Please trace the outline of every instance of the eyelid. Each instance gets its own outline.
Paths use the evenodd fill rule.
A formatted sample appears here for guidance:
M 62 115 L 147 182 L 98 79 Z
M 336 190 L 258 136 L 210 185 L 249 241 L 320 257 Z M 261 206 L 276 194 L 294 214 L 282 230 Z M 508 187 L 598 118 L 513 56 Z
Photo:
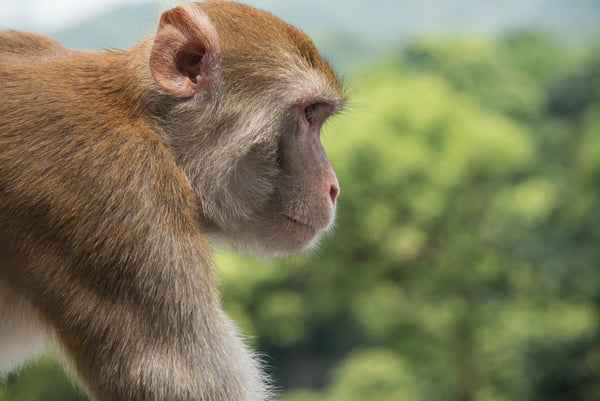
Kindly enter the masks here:
M 333 105 L 320 101 L 316 101 L 318 102 L 311 103 L 304 107 L 304 113 L 306 118 L 310 123 L 317 122 L 323 122 L 335 112 L 335 108 Z

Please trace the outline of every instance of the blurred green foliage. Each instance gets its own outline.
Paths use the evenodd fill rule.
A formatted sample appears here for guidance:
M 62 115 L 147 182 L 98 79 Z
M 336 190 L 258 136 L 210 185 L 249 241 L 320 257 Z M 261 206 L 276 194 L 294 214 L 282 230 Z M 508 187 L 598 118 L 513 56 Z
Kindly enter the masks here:
M 18 372 L 10 375 L 6 378 L 5 385 L 0 386 L 0 400 L 5 401 L 83 401 L 87 399 L 80 390 L 76 390 L 71 379 L 62 371 L 57 363 L 48 357 L 43 357 L 34 364 L 26 367 L 22 372 Z
M 356 76 L 351 89 L 352 104 L 346 116 L 335 118 L 326 128 L 322 137 L 342 186 L 336 231 L 323 240 L 318 252 L 282 261 L 264 262 L 223 253 L 217 256 L 225 308 L 264 354 L 281 389 L 282 401 L 509 401 L 592 401 L 600 399 L 600 96 L 600 49 L 596 46 L 574 49 L 536 32 L 518 32 L 496 41 L 466 38 L 442 38 L 413 41 L 388 60 Z M 0 390 L 0 401 L 79 400 L 71 385 L 44 360 L 20 376 L 11 376 Z

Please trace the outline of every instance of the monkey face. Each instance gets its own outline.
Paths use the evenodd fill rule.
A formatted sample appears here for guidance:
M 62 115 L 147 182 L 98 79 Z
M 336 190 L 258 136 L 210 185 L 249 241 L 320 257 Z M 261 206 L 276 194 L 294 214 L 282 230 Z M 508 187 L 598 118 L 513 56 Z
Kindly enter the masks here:
M 215 243 L 246 253 L 258 254 L 266 257 L 288 255 L 308 249 L 315 245 L 319 237 L 333 226 L 337 196 L 340 191 L 336 175 L 326 156 L 320 141 L 320 130 L 323 123 L 335 110 L 335 106 L 324 102 L 291 106 L 280 123 L 260 127 L 259 133 L 239 132 L 230 135 L 232 143 L 227 145 L 233 148 L 240 137 L 253 137 L 262 138 L 237 162 L 231 161 L 236 167 L 228 177 L 226 184 L 214 182 L 212 177 L 205 177 L 205 181 L 213 181 L 211 197 L 207 198 L 206 188 L 204 184 L 197 188 L 201 203 L 201 227 Z M 259 123 L 248 125 L 258 127 Z
M 306 35 L 268 13 L 252 12 L 242 5 L 232 5 L 225 14 L 216 2 L 199 3 L 200 13 L 173 13 L 163 16 L 150 58 L 150 68 L 156 83 L 170 94 L 178 97 L 177 105 L 163 130 L 198 197 L 200 229 L 215 243 L 223 244 L 236 250 L 269 256 L 287 255 L 310 248 L 320 235 L 332 226 L 339 187 L 338 181 L 321 145 L 319 135 L 322 125 L 329 116 L 341 108 L 344 96 L 337 78 Z
M 339 185 L 334 170 L 327 159 L 320 141 L 320 129 L 324 121 L 333 111 L 333 106 L 325 103 L 312 103 L 307 106 L 299 106 L 294 116 L 296 120 L 296 129 L 292 131 L 292 135 L 285 133 L 281 136 L 280 147 L 280 159 L 281 177 L 279 181 L 279 192 L 280 212 L 283 219 L 279 227 L 283 235 L 288 234 L 289 239 L 282 237 L 280 241 L 293 252 L 303 249 L 313 244 L 318 235 L 332 227 L 337 197 L 339 193 Z

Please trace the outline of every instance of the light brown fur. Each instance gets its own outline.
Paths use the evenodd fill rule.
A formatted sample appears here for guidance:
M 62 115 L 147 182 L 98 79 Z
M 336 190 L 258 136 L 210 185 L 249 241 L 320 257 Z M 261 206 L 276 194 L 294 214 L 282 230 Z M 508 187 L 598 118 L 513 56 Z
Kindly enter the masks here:
M 49 38 L 16 31 L 0 31 L 0 187 L 0 292 L 0 359 L 0 373 L 24 357 L 28 349 L 17 355 L 6 355 L 7 346 L 19 343 L 11 333 L 36 345 L 54 343 L 91 397 L 96 401 L 157 400 L 251 401 L 268 399 L 267 383 L 254 357 L 240 339 L 228 317 L 222 312 L 211 262 L 211 242 L 267 255 L 285 255 L 305 249 L 331 224 L 338 184 L 317 139 L 322 121 L 342 106 L 343 94 L 337 79 L 304 34 L 267 13 L 235 3 L 215 1 L 182 6 L 164 14 L 156 35 L 125 51 L 84 52 L 67 49 Z M 305 114 L 305 107 L 318 102 L 315 114 Z

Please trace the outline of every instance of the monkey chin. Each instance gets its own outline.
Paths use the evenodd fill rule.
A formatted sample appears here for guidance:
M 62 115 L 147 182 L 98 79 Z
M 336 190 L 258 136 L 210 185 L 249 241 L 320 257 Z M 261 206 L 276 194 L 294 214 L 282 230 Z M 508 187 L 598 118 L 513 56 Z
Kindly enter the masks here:
M 308 251 L 316 248 L 321 238 L 333 225 L 333 219 L 321 228 L 298 220 L 283 213 L 280 225 L 280 235 L 271 244 L 276 245 L 278 249 L 274 249 L 271 253 L 273 257 L 284 257 Z
M 302 222 L 285 214 L 272 217 L 271 224 L 240 227 L 234 232 L 230 231 L 226 232 L 219 230 L 212 229 L 204 231 L 208 236 L 211 243 L 214 247 L 226 250 L 230 250 L 240 254 L 269 259 L 286 257 L 313 250 L 317 247 L 321 238 L 332 229 L 334 219 L 333 215 L 324 223 L 318 226 Z

